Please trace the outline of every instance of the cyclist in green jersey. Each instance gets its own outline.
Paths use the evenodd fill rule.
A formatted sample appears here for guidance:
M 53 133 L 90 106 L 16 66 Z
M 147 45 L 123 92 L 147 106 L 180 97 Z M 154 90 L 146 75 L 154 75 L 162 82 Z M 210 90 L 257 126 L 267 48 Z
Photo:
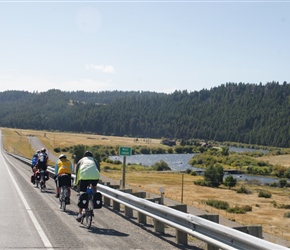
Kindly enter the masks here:
M 94 193 L 96 193 L 96 187 L 100 177 L 100 166 L 96 159 L 94 159 L 92 152 L 88 151 L 87 150 L 84 154 L 83 158 L 78 161 L 76 168 L 76 176 L 74 184 L 75 186 L 79 185 L 79 188 L 80 192 L 87 192 L 87 188 L 91 183 Z M 82 209 L 83 208 L 79 207 L 79 212 L 77 216 L 76 220 L 80 222 L 82 217 Z

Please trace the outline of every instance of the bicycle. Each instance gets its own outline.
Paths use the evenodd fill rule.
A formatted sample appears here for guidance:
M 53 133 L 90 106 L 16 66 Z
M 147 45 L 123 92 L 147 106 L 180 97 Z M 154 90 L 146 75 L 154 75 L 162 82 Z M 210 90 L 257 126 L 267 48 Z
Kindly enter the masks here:
M 46 185 L 45 184 L 47 179 L 48 181 L 48 177 L 45 172 L 45 171 L 41 169 L 36 175 L 36 181 L 35 179 L 36 185 L 36 187 L 39 187 L 41 192 L 42 192 L 46 189 Z
M 66 209 L 66 205 L 70 204 L 69 203 L 68 185 L 67 187 L 67 185 L 63 185 L 60 187 L 60 191 L 59 200 L 60 208 L 64 213 Z
M 88 186 L 87 189 L 86 193 L 88 194 L 88 206 L 87 208 L 83 208 L 82 213 L 83 215 L 81 219 L 81 224 L 85 224 L 86 228 L 89 229 L 91 227 L 92 221 L 94 214 L 93 212 L 94 208 L 94 202 L 93 198 L 94 196 L 94 192 L 91 186 Z

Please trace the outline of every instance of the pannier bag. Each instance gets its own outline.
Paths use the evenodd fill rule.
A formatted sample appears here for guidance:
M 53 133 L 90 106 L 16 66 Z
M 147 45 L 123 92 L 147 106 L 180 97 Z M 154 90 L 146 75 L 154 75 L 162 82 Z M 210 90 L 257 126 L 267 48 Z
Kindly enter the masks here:
M 79 208 L 88 208 L 88 195 L 85 191 L 84 193 L 81 193 L 79 197 L 78 204 L 77 204 Z
M 46 172 L 44 174 L 44 179 L 45 181 L 49 180 L 49 174 L 50 173 Z M 40 174 L 38 171 L 36 174 L 36 180 L 39 181 L 40 181 Z
M 49 180 L 49 173 L 47 172 L 45 172 L 44 177 L 45 181 Z
M 102 208 L 102 194 L 100 192 L 96 192 L 94 195 L 93 199 L 94 205 L 94 209 L 98 209 Z
M 40 173 L 38 171 L 36 174 L 36 180 L 39 181 L 40 181 Z

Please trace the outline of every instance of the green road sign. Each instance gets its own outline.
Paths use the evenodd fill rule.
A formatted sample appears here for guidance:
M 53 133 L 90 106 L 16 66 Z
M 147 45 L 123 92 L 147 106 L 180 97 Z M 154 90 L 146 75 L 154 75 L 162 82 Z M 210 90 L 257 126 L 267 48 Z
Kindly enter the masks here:
M 132 148 L 126 147 L 120 147 L 119 150 L 119 155 L 122 156 L 131 156 Z

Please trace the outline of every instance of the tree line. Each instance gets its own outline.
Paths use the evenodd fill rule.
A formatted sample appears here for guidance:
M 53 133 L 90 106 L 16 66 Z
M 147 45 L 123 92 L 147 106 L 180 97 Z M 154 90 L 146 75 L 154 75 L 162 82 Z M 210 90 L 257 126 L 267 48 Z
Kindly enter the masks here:
M 161 138 L 180 139 L 184 141 L 189 141 L 194 138 L 223 142 L 227 141 L 278 147 L 290 147 L 289 127 L 290 87 L 289 83 L 272 82 L 267 84 L 227 83 L 213 88 L 190 92 L 186 90 L 174 92 L 170 94 L 152 92 L 132 91 L 106 91 L 96 92 L 74 91 L 70 92 L 53 89 L 45 92 L 9 91 L 0 92 L 0 126 L 12 128 L 41 130 L 75 132 L 94 133 L 105 135 L 125 136 L 145 138 Z

